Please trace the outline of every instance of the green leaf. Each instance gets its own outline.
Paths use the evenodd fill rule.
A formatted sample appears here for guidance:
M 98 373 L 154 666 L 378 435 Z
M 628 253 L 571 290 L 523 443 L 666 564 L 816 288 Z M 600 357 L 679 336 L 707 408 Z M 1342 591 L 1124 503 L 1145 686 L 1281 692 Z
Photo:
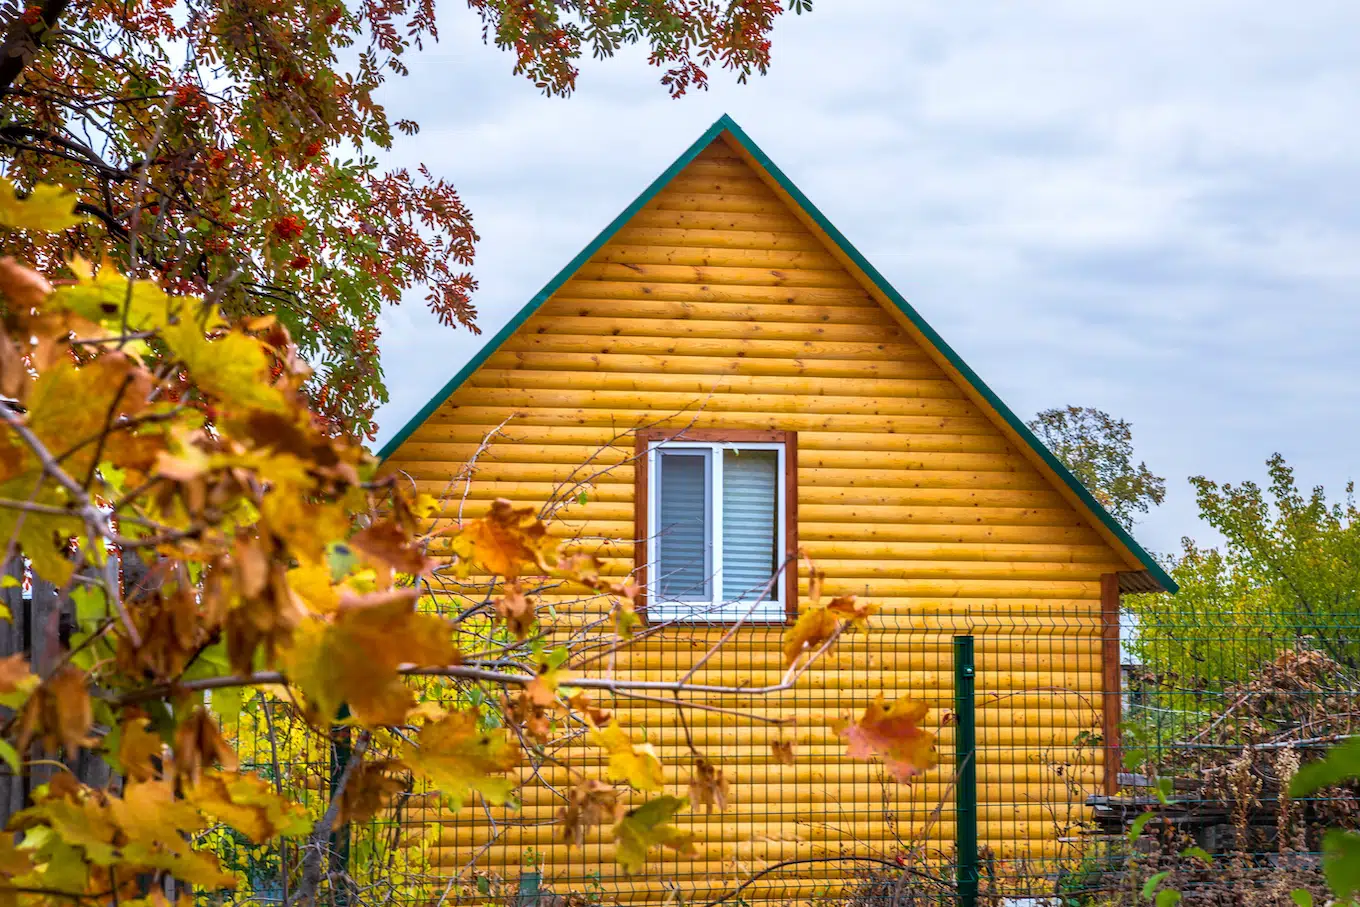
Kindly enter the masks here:
M 484 875 L 479 875 L 476 880 L 476 886 L 479 893 L 483 895 L 489 895 L 490 891 L 490 882 L 488 877 Z
M 77 624 L 83 628 L 92 629 L 102 619 L 108 616 L 108 609 L 106 600 L 101 590 L 93 587 L 79 587 L 71 591 L 70 597 L 74 605 L 74 611 Z
M 1143 898 L 1151 900 L 1159 885 L 1170 875 L 1170 871 L 1162 871 L 1148 878 L 1142 887 L 1141 893 Z
M 1142 834 L 1147 823 L 1157 816 L 1152 812 L 1146 812 L 1136 817 L 1131 824 L 1128 834 L 1128 839 L 1131 844 L 1136 842 Z
M 1158 778 L 1154 792 L 1159 802 L 1164 805 L 1170 805 L 1173 801 L 1169 799 L 1173 789 L 1173 781 L 1169 778 Z
M 1212 864 L 1214 858 L 1204 849 L 1197 846 L 1188 846 L 1180 852 L 1180 856 L 1190 858 L 1194 858 L 1199 860 L 1206 864 Z
M 20 762 L 18 754 L 14 747 L 7 741 L 0 737 L 0 756 L 9 767 L 12 773 L 17 776 L 20 772 Z
M 1324 787 L 1330 786 L 1352 778 L 1360 777 L 1360 737 L 1331 748 L 1323 758 L 1301 767 L 1291 780 L 1289 789 L 1290 797 L 1300 797 L 1309 795 Z
M 1290 891 L 1290 897 L 1298 907 L 1313 907 L 1314 903 L 1314 899 L 1310 891 L 1306 889 L 1301 888 Z
M 1324 874 L 1330 886 L 1338 898 L 1347 899 L 1360 891 L 1360 834 L 1343 831 L 1339 829 L 1330 829 L 1323 838 L 1323 864 Z
M 1182 895 L 1180 891 L 1173 889 L 1161 889 L 1157 894 L 1155 900 L 1155 907 L 1173 907 L 1182 900 Z
M 327 562 L 330 569 L 332 583 L 338 583 L 353 572 L 358 563 L 358 558 L 347 544 L 334 542 L 327 546 L 326 553 Z
M 584 506 L 588 502 L 589 498 L 587 492 L 581 491 L 577 497 L 577 503 Z

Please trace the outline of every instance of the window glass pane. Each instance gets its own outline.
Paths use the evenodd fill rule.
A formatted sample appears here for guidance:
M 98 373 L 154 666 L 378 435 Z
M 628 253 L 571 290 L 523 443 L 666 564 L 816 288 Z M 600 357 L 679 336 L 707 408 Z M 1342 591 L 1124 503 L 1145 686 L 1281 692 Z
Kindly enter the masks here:
M 777 565 L 778 473 L 778 456 L 775 450 L 724 450 L 723 455 L 723 548 L 722 601 L 753 600 L 770 580 Z M 775 600 L 778 594 L 773 588 L 764 599 Z
M 657 535 L 657 571 L 661 598 L 673 601 L 712 601 L 709 513 L 710 509 L 707 498 L 709 451 L 690 453 L 662 452 L 658 454 L 658 518 L 655 524 Z

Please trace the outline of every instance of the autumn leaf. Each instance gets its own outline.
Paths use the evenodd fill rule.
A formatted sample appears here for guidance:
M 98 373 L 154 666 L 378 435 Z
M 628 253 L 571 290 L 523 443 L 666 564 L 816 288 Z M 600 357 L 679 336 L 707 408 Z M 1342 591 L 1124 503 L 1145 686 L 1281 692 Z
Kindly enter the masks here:
M 447 622 L 436 616 L 415 611 L 419 591 L 411 587 L 361 595 L 348 595 L 341 600 L 339 610 L 330 619 L 310 618 L 296 631 L 292 646 L 283 654 L 289 677 L 305 694 L 317 720 L 328 721 L 342 703 L 346 703 L 363 723 L 390 725 L 401 724 L 415 699 L 397 671 L 399 664 L 445 665 L 456 662 L 457 655 Z
M 372 560 L 385 564 L 400 573 L 414 576 L 426 574 L 435 564 L 434 560 L 426 556 L 422 547 L 405 531 L 392 520 L 382 520 L 375 523 L 357 533 L 349 539 L 349 544 Z
M 850 626 L 862 629 L 867 625 L 868 618 L 876 611 L 875 607 L 868 603 L 857 602 L 855 596 L 851 595 L 835 598 L 827 604 L 826 610 L 839 618 L 848 622 Z
M 371 818 L 387 806 L 395 796 L 406 789 L 406 782 L 400 775 L 401 763 L 395 760 L 379 760 L 361 763 L 351 776 L 344 789 L 337 824 L 342 825 L 351 822 L 362 822 Z
M 890 706 L 886 705 L 883 695 L 879 694 L 865 710 L 858 722 L 838 721 L 833 723 L 834 729 L 848 740 L 847 757 L 859 759 L 882 758 L 885 766 L 898 781 L 907 781 L 914 775 L 924 772 L 936 764 L 935 735 L 919 727 L 929 711 L 928 704 L 906 697 L 900 698 Z
M 39 684 L 39 678 L 30 671 L 25 657 L 21 652 L 0 658 L 0 705 L 11 708 L 17 708 Z
M 473 565 L 479 566 L 489 574 L 509 580 L 517 579 L 527 567 L 537 567 L 546 574 L 550 568 L 547 559 L 556 547 L 556 540 L 548 536 L 545 526 L 537 517 L 533 506 L 516 509 L 509 500 L 496 499 L 486 517 L 472 520 L 453 531 L 451 550 L 458 557 L 461 574 L 466 577 Z
M 772 756 L 775 762 L 784 765 L 794 765 L 796 760 L 793 750 L 793 741 L 776 740 L 771 742 L 771 746 Z
M 205 814 L 236 829 L 256 843 L 261 843 L 281 835 L 289 836 L 307 833 L 311 827 L 311 821 L 304 807 L 280 795 L 264 780 L 253 774 L 227 771 L 206 771 L 185 793 L 186 799 Z
M 664 784 L 664 769 L 651 744 L 646 743 L 634 745 L 624 730 L 615 722 L 604 728 L 591 730 L 588 735 L 590 742 L 604 750 L 609 756 L 607 776 L 610 780 L 626 783 L 638 791 L 659 791 Z
M 44 303 L 54 289 L 44 276 L 9 256 L 0 257 L 0 292 L 12 309 L 19 310 L 35 308 Z
M 16 229 L 22 229 L 48 233 L 55 233 L 83 223 L 85 218 L 74 213 L 77 198 L 74 192 L 63 187 L 45 183 L 36 185 L 25 198 L 20 198 L 13 182 L 7 178 L 0 177 L 0 225 Z
M 587 779 L 574 786 L 569 793 L 567 806 L 558 810 L 558 821 L 561 828 L 562 838 L 569 845 L 583 846 L 586 834 L 590 829 L 619 818 L 618 790 L 611 785 L 595 779 Z
M 503 594 L 494 601 L 494 610 L 497 621 L 503 623 L 516 638 L 522 640 L 527 638 L 536 620 L 536 614 L 533 601 L 524 594 L 518 582 L 508 580 L 503 587 Z
M 444 719 L 424 725 L 417 737 L 416 745 L 403 748 L 403 760 L 416 772 L 432 784 L 458 810 L 472 792 L 478 792 L 490 805 L 504 805 L 516 785 L 515 779 L 499 777 L 519 765 L 520 750 L 504 729 L 480 730 L 475 711 L 450 712 Z
M 118 743 L 118 758 L 123 774 L 135 781 L 148 781 L 157 777 L 160 771 L 159 763 L 163 756 L 164 743 L 159 736 L 149 730 L 149 722 L 147 718 L 133 716 L 123 723 Z
M 160 333 L 175 357 L 185 365 L 198 385 L 227 403 L 247 408 L 277 411 L 286 408 L 282 396 L 269 382 L 268 359 L 260 341 L 239 331 L 229 331 L 217 340 L 209 340 L 191 313 L 186 311 L 177 324 L 164 327 Z
M 222 735 L 213 716 L 204 708 L 200 706 L 181 722 L 176 731 L 174 743 L 174 757 L 176 776 L 191 784 L 197 780 L 204 769 L 213 765 L 221 765 L 229 771 L 236 770 L 237 754 Z
M 100 323 L 120 333 L 125 317 L 129 331 L 144 331 L 164 326 L 169 320 L 171 300 L 155 281 L 147 280 L 133 280 L 120 273 L 112 262 L 106 259 L 96 271 L 86 260 L 77 257 L 70 262 L 70 268 L 76 276 L 75 282 L 60 285 L 53 289 L 48 304 L 54 309 L 72 312 L 91 322 Z
M 675 814 L 689 805 L 686 799 L 662 795 L 629 811 L 615 824 L 616 860 L 627 874 L 641 872 L 645 865 L 649 849 L 659 846 L 685 853 L 693 853 L 693 835 L 683 831 L 668 823 Z
M 17 749 L 23 753 L 34 736 L 40 736 L 49 752 L 60 746 L 68 758 L 74 758 L 82 747 L 92 745 L 95 741 L 88 735 L 93 722 L 92 708 L 87 686 L 89 677 L 82 671 L 68 664 L 61 667 L 35 690 L 26 702 L 20 717 Z
M 711 814 L 715 805 L 719 811 L 724 811 L 728 802 L 729 786 L 723 770 L 701 756 L 696 758 L 695 766 L 691 775 L 689 787 L 691 797 L 694 802 L 705 807 L 706 814 Z
M 579 691 L 568 698 L 569 707 L 579 713 L 594 727 L 602 727 L 610 723 L 612 719 L 612 712 L 596 706 L 589 694 L 584 691 Z
M 837 616 L 822 606 L 806 609 L 791 626 L 783 634 L 783 652 L 786 666 L 792 666 L 803 652 L 815 651 L 833 637 L 842 622 Z

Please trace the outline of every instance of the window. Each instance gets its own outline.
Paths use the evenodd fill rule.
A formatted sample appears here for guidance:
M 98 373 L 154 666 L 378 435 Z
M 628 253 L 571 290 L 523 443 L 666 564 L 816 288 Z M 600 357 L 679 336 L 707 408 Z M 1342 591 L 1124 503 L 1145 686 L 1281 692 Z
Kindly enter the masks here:
M 749 621 L 783 621 L 796 594 L 796 568 L 774 579 L 789 552 L 796 548 L 792 517 L 792 490 L 787 485 L 797 451 L 791 432 L 730 432 L 723 434 L 692 431 L 673 436 L 648 437 L 639 442 L 639 527 L 646 567 L 647 615 L 650 620 L 731 621 L 746 615 Z

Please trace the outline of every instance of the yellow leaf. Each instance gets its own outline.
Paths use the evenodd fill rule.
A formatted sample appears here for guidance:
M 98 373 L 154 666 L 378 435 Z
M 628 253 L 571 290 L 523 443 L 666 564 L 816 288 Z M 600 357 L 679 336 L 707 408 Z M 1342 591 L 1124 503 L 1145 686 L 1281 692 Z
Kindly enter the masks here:
M 76 197 L 73 191 L 51 184 L 39 184 L 24 198 L 19 198 L 14 183 L 8 179 L 0 176 L 0 224 L 17 229 L 24 229 L 42 232 L 57 232 L 84 223 L 84 218 L 75 214 Z
M 664 784 L 664 770 L 651 745 L 646 743 L 634 745 L 618 723 L 614 722 L 601 730 L 589 731 L 589 741 L 607 752 L 609 756 L 607 776 L 610 780 L 627 783 L 635 789 L 641 791 L 658 791 Z
M 145 717 L 134 717 L 123 724 L 118 747 L 118 759 L 122 766 L 124 774 L 135 781 L 148 781 L 155 778 L 160 773 L 155 761 L 162 760 L 164 746 L 160 736 L 148 730 L 149 722 Z
M 404 749 L 404 759 L 411 768 L 435 786 L 456 809 L 461 807 L 472 792 L 478 792 L 490 805 L 504 805 L 517 783 L 512 778 L 498 777 L 519 765 L 520 749 L 503 728 L 485 731 L 479 729 L 476 714 L 470 711 L 452 712 L 442 719 L 424 726 L 417 737 L 417 746 Z
M 209 340 L 191 313 L 186 311 L 177 324 L 165 327 L 160 333 L 175 356 L 186 365 L 197 385 L 227 403 L 247 408 L 280 411 L 285 409 L 284 397 L 270 383 L 267 357 L 263 343 L 258 339 L 233 330 L 216 340 Z
M 546 527 L 536 516 L 535 507 L 515 508 L 509 500 L 496 499 L 486 517 L 470 521 L 453 532 L 451 548 L 459 558 L 459 569 L 465 576 L 473 565 L 479 565 L 490 574 L 514 580 L 528 568 L 539 567 L 545 574 L 550 569 L 546 559 L 556 548 L 556 540 L 548 536 Z
M 840 618 L 823 607 L 810 607 L 799 616 L 796 622 L 783 633 L 783 651 L 786 666 L 792 666 L 802 653 L 816 650 L 830 639 L 840 625 Z
M 76 282 L 55 287 L 46 303 L 53 308 L 73 313 L 107 328 L 121 331 L 125 314 L 128 330 L 141 331 L 158 329 L 168 323 L 173 306 L 182 305 L 193 300 L 172 301 L 156 282 L 149 280 L 132 280 L 120 273 L 111 261 L 104 261 L 96 273 L 85 260 L 78 257 L 70 263 L 71 270 L 78 276 Z
M 232 772 L 209 771 L 204 773 L 196 784 L 186 790 L 186 798 L 206 815 L 231 826 L 244 834 L 254 843 L 261 843 L 279 835 L 288 836 L 308 833 L 311 822 L 304 808 L 285 797 L 278 795 L 268 783 L 255 775 Z
M 290 680 L 302 690 L 319 720 L 330 720 L 341 703 L 347 703 L 359 719 L 367 724 L 402 724 L 415 699 L 396 670 L 402 663 L 445 665 L 458 660 L 448 624 L 438 616 L 416 612 L 417 589 L 398 589 L 345 598 L 331 620 L 312 618 L 303 623 L 283 657 Z
M 906 781 L 936 764 L 935 735 L 919 727 L 929 711 L 928 704 L 906 697 L 900 698 L 889 707 L 881 692 L 867 708 L 858 722 L 838 721 L 833 724 L 834 729 L 849 742 L 846 755 L 851 758 L 865 759 L 882 758 L 885 766 L 898 781 Z
M 616 860 L 626 873 L 632 874 L 642 870 L 646 862 L 648 850 L 655 846 L 665 847 L 687 855 L 693 855 L 693 835 L 667 823 L 675 814 L 689 805 L 686 799 L 663 795 L 629 811 L 613 828 L 616 845 Z

